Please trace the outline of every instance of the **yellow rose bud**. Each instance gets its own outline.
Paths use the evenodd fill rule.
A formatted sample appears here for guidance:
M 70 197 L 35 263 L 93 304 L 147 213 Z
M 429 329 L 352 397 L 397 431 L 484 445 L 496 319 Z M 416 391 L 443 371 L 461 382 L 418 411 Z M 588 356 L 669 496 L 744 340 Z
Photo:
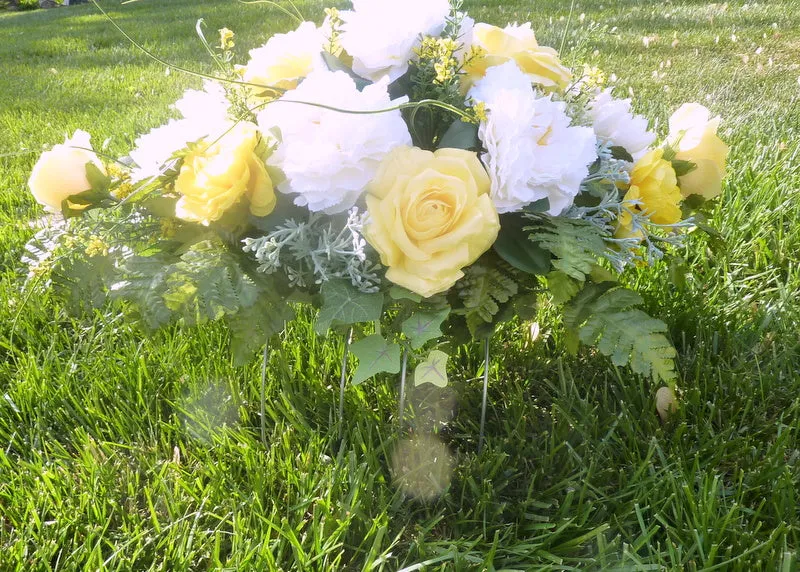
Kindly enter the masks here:
M 264 160 L 259 151 L 262 146 L 261 136 L 255 125 L 243 122 L 238 124 L 220 139 L 209 146 L 205 141 L 185 157 L 175 184 L 175 190 L 182 195 L 176 206 L 176 216 L 181 219 L 206 225 L 221 218 L 226 211 L 245 197 L 249 202 L 250 212 L 256 216 L 265 216 L 274 210 L 276 199 L 272 182 L 268 174 Z
M 729 148 L 717 135 L 720 117 L 709 119 L 709 110 L 703 106 L 695 103 L 683 104 L 672 116 L 669 121 L 670 134 L 667 141 L 676 151 L 675 159 L 690 161 L 696 164 L 696 168 L 687 174 L 680 177 L 678 181 L 683 197 L 687 197 L 693 194 L 701 195 L 706 199 L 711 199 L 721 194 L 721 183 L 726 174 L 725 166 Z
M 479 55 L 468 61 L 465 67 L 465 88 L 467 89 L 479 79 L 483 77 L 489 67 L 503 64 L 511 60 L 515 61 L 518 67 L 530 78 L 532 83 L 537 85 L 546 91 L 565 91 L 571 80 L 571 73 L 559 60 L 557 51 L 552 48 L 539 45 L 529 24 L 522 26 L 508 26 L 504 29 L 487 24 L 480 23 L 473 26 L 473 46 L 479 48 Z
M 643 213 L 649 217 L 652 222 L 665 225 L 674 224 L 681 220 L 681 210 L 679 205 L 681 200 L 680 190 L 677 185 L 677 178 L 671 163 L 663 159 L 664 149 L 655 149 L 644 155 L 634 166 L 631 172 L 631 180 L 629 189 L 624 198 L 627 207 L 631 212 Z M 619 228 L 616 235 L 623 238 L 636 236 L 631 229 L 631 215 L 623 210 L 619 219 Z
M 498 214 L 489 196 L 490 180 L 475 153 L 458 149 L 441 149 L 433 153 L 416 148 L 404 146 L 395 149 L 386 156 L 368 189 L 367 203 L 371 220 L 364 230 L 366 239 L 380 254 L 382 263 L 388 267 L 387 279 L 425 297 L 448 290 L 463 275 L 462 268 L 472 263 L 494 243 L 499 230 Z
M 93 163 L 101 172 L 106 173 L 105 168 L 97 156 L 92 150 L 89 134 L 81 130 L 77 130 L 64 144 L 56 145 L 49 151 L 43 153 L 35 165 L 29 178 L 28 185 L 35 199 L 49 210 L 60 211 L 63 200 L 71 196 L 91 189 L 91 185 L 87 177 L 86 170 L 87 163 Z

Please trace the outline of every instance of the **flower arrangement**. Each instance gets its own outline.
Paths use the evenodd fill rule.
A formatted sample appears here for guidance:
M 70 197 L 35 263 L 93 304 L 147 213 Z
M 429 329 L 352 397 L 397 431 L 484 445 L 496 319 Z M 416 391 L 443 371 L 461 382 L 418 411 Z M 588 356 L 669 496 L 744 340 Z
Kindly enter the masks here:
M 499 322 L 532 316 L 543 295 L 562 309 L 569 348 L 589 343 L 617 364 L 672 386 L 675 380 L 674 354 L 663 323 L 640 310 L 641 298 L 617 279 L 632 264 L 648 264 L 663 257 L 702 221 L 703 208 L 720 193 L 728 148 L 716 134 L 720 120 L 699 104 L 685 104 L 670 117 L 668 137 L 659 144 L 646 119 L 632 112 L 630 100 L 615 99 L 594 73 L 570 71 L 553 48 L 539 45 L 530 24 L 501 27 L 475 22 L 447 0 L 409 0 L 399 12 L 390 0 L 353 0 L 352 11 L 328 10 L 320 27 L 309 21 L 251 51 L 245 65 L 236 65 L 234 33 L 224 28 L 215 47 L 202 38 L 222 72 L 175 103 L 182 117 L 139 137 L 129 155 L 117 161 L 99 157 L 83 130 L 41 156 L 28 181 L 35 200 L 64 219 L 41 230 L 26 248 L 31 276 L 64 298 L 68 310 L 81 312 L 115 298 L 145 328 L 223 320 L 231 330 L 233 356 L 243 363 L 291 318 L 297 303 L 317 307 L 316 332 L 349 331 L 350 350 L 359 360 L 351 381 L 358 384 L 378 373 L 404 374 L 410 359 L 415 384 L 447 384 L 447 343 L 487 338 Z M 388 12 L 393 13 L 392 27 L 382 25 Z

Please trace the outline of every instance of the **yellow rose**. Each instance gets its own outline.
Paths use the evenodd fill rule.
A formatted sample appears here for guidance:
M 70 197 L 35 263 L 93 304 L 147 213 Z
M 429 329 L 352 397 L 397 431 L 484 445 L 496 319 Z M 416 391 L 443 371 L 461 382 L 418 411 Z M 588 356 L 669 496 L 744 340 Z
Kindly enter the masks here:
M 49 151 L 43 153 L 35 165 L 28 180 L 29 187 L 35 199 L 49 210 L 60 211 L 63 200 L 71 196 L 91 189 L 91 185 L 87 177 L 86 170 L 87 163 L 93 163 L 102 173 L 106 173 L 104 166 L 95 153 L 91 150 L 90 135 L 82 130 L 76 130 L 72 137 L 65 140 L 64 144 L 56 145 Z
M 509 25 L 504 29 L 479 22 L 473 28 L 473 47 L 479 49 L 480 55 L 472 59 L 465 68 L 465 85 L 467 89 L 475 82 L 484 76 L 488 68 L 514 60 L 517 65 L 530 79 L 532 83 L 537 85 L 546 91 L 565 91 L 571 80 L 571 73 L 559 60 L 557 51 L 552 48 L 539 45 L 529 24 L 522 26 Z
M 380 254 L 382 263 L 388 267 L 387 279 L 425 297 L 448 290 L 463 275 L 462 268 L 472 263 L 494 243 L 499 230 L 498 214 L 489 196 L 490 180 L 475 153 L 458 149 L 440 149 L 433 153 L 416 148 L 404 146 L 395 149 L 386 156 L 368 189 L 367 202 L 370 220 L 364 231 L 366 239 Z
M 630 211 L 647 215 L 653 223 L 666 225 L 678 223 L 681 219 L 681 210 L 679 205 L 682 197 L 677 184 L 677 178 L 671 163 L 663 159 L 664 149 L 655 149 L 644 155 L 634 166 L 631 172 L 630 186 L 624 198 L 627 207 Z M 633 233 L 630 213 L 623 210 L 620 216 L 617 237 L 640 237 L 637 233 Z
M 250 212 L 256 216 L 265 216 L 273 211 L 276 201 L 273 184 L 268 174 L 261 150 L 265 146 L 255 125 L 243 122 L 238 124 L 220 139 L 209 146 L 206 142 L 202 142 L 185 157 L 175 184 L 175 189 L 181 196 L 176 206 L 176 216 L 181 219 L 206 225 L 221 218 L 224 213 L 244 197 L 249 201 Z
M 696 164 L 696 168 L 687 174 L 682 176 L 678 180 L 682 195 L 686 197 L 693 194 L 701 195 L 706 199 L 711 199 L 721 194 L 721 183 L 726 174 L 725 166 L 729 148 L 717 135 L 720 117 L 709 119 L 709 110 L 700 104 L 691 103 L 682 105 L 671 117 L 669 121 L 670 134 L 667 141 L 676 151 L 676 159 L 690 161 Z

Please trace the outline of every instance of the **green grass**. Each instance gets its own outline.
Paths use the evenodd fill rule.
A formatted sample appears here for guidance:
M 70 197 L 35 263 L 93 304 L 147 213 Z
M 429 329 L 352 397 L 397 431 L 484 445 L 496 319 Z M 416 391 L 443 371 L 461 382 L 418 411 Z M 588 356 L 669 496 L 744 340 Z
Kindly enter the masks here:
M 316 338 L 308 314 L 290 324 L 269 360 L 266 417 L 268 448 L 259 441 L 259 361 L 238 370 L 230 364 L 227 332 L 214 326 L 144 337 L 112 309 L 82 320 L 69 319 L 53 299 L 22 296 L 19 258 L 40 214 L 24 183 L 40 149 L 83 127 L 112 154 L 124 154 L 137 134 L 163 122 L 180 91 L 198 80 L 172 73 L 138 53 L 88 5 L 30 13 L 0 13 L 0 155 L 0 194 L 0 570 L 290 570 L 394 570 L 573 569 L 797 570 L 800 533 L 800 341 L 800 4 L 795 0 L 713 3 L 698 1 L 578 0 L 567 40 L 571 61 L 585 60 L 617 75 L 618 94 L 631 90 L 636 107 L 655 120 L 662 135 L 667 117 L 683 101 L 700 101 L 724 118 L 722 133 L 732 147 L 726 190 L 712 221 L 728 246 L 718 250 L 698 235 L 683 254 L 690 273 L 685 281 L 672 281 L 666 265 L 634 272 L 629 279 L 646 297 L 650 311 L 665 318 L 679 353 L 683 409 L 665 426 L 654 415 L 654 386 L 588 352 L 569 358 L 551 311 L 541 310 L 542 336 L 530 342 L 521 326 L 508 326 L 493 339 L 487 447 L 476 454 L 480 403 L 480 347 L 458 350 L 448 392 L 410 396 L 417 403 L 416 436 L 435 426 L 453 461 L 448 486 L 438 499 L 422 503 L 405 496 L 391 477 L 390 467 L 434 448 L 425 442 L 402 460 L 394 450 L 409 437 L 393 423 L 397 397 L 394 377 L 347 389 L 344 426 L 336 421 L 341 338 Z M 209 35 L 222 25 L 234 28 L 242 51 L 294 24 L 269 6 L 202 0 L 103 4 L 137 39 L 170 61 L 210 71 L 193 31 L 196 18 L 205 18 Z M 497 23 L 532 20 L 542 43 L 559 46 L 569 12 L 568 0 L 472 2 L 466 4 L 476 19 Z M 308 17 L 320 18 L 321 3 L 299 4 Z

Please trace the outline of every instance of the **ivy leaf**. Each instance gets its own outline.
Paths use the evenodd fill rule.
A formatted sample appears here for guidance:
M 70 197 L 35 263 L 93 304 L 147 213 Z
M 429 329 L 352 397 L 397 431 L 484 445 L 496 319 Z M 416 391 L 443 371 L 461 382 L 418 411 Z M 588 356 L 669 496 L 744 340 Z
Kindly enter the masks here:
M 517 269 L 530 274 L 541 275 L 546 274 L 550 269 L 550 254 L 539 245 L 529 240 L 528 233 L 525 229 L 527 222 L 520 215 L 502 215 L 501 220 L 501 228 L 493 247 L 496 253 L 512 266 Z
M 442 336 L 441 325 L 450 313 L 450 308 L 448 307 L 438 311 L 424 311 L 416 312 L 402 323 L 402 331 L 411 341 L 411 345 L 413 349 L 419 349 L 428 341 Z
M 328 69 L 333 72 L 340 71 L 345 73 L 352 79 L 353 79 L 358 90 L 361 91 L 367 86 L 372 84 L 372 82 L 358 75 L 340 59 L 327 51 L 322 51 L 321 55 Z
M 397 285 L 393 285 L 389 291 L 389 295 L 392 299 L 397 301 L 402 300 L 409 300 L 413 302 L 417 303 L 421 302 L 422 298 L 420 295 L 413 292 L 407 289 Z
M 612 158 L 618 160 L 622 160 L 633 163 L 634 160 L 630 153 L 622 146 L 612 146 L 608 149 L 612 152 L 611 153 Z
M 384 298 L 382 293 L 365 294 L 359 291 L 347 280 L 330 280 L 322 285 L 321 291 L 324 301 L 317 318 L 315 329 L 318 334 L 323 335 L 328 331 L 331 326 L 340 325 L 349 325 L 362 322 L 374 321 L 380 319 L 382 312 Z
M 413 374 L 415 387 L 429 383 L 441 388 L 447 386 L 448 382 L 446 367 L 449 355 L 439 350 L 432 350 L 429 354 L 427 359 L 418 365 Z
M 448 128 L 442 136 L 438 143 L 438 148 L 452 148 L 468 150 L 475 150 L 480 148 L 480 143 L 478 135 L 478 124 L 465 122 L 460 119 L 456 119 Z
M 386 341 L 380 334 L 374 334 L 353 343 L 350 347 L 351 352 L 358 358 L 359 364 L 352 379 L 352 384 L 357 385 L 378 373 L 383 372 L 397 374 L 400 370 L 400 345 Z
M 254 304 L 228 317 L 226 321 L 231 331 L 231 349 L 235 366 L 245 365 L 251 361 L 255 352 L 271 337 L 282 330 L 286 322 L 292 319 L 293 312 L 290 306 L 273 291 L 268 291 L 262 288 L 257 299 Z

